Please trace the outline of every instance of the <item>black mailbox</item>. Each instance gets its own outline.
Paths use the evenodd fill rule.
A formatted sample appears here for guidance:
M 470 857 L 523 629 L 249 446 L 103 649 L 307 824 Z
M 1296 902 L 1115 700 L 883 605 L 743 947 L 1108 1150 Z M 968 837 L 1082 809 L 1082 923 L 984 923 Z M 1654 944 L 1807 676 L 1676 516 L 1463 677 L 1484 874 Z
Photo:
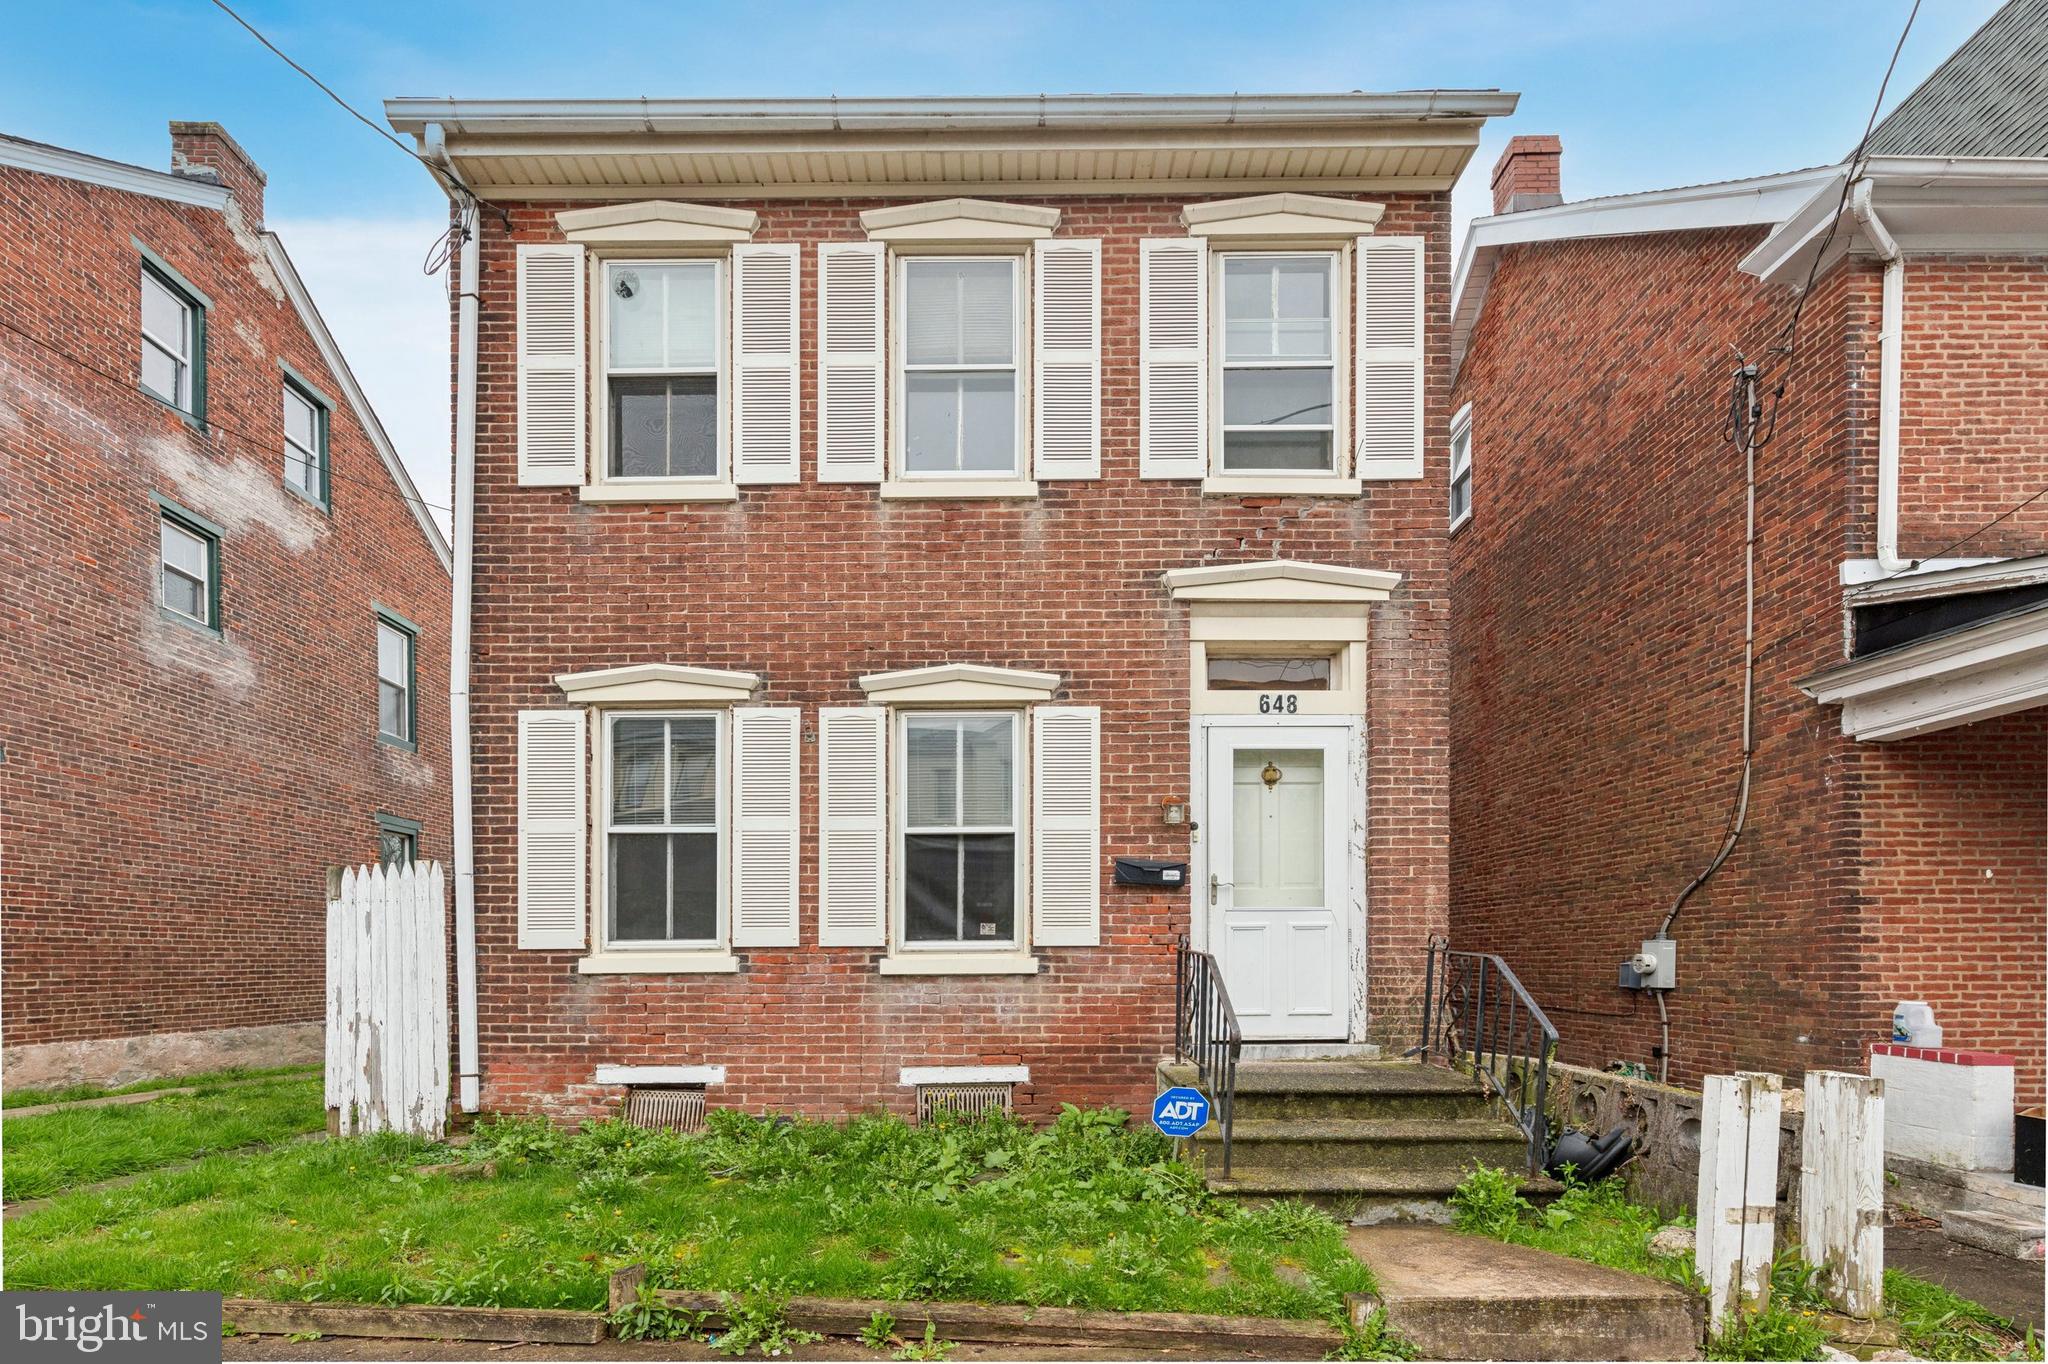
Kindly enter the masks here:
M 1183 889 L 1187 883 L 1188 863 L 1181 861 L 1119 856 L 1114 861 L 1116 884 Z

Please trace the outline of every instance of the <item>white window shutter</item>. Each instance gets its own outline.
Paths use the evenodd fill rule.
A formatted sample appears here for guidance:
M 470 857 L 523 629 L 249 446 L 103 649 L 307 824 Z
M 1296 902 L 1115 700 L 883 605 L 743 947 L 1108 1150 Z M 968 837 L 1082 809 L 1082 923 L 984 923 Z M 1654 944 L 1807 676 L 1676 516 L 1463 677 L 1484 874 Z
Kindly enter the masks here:
M 586 802 L 588 779 L 585 752 L 587 717 L 582 709 L 521 710 L 517 716 L 517 943 L 521 949 L 580 949 L 585 942 Z
M 1207 250 L 1203 239 L 1145 239 L 1140 242 L 1141 283 L 1140 476 L 1147 479 L 1200 479 L 1208 474 L 1207 365 Z
M 1100 710 L 1091 706 L 1040 706 L 1033 709 L 1033 900 L 1035 913 L 1034 944 L 1045 946 L 1095 946 L 1100 939 Z
M 1423 274 L 1425 242 L 1420 236 L 1368 236 L 1357 239 L 1357 365 L 1356 428 L 1357 476 L 1366 479 L 1413 479 L 1423 477 L 1424 342 L 1425 330 Z
M 732 477 L 741 485 L 786 484 L 798 482 L 798 342 L 799 248 L 794 245 L 741 245 L 734 248 L 733 329 L 732 346 L 734 387 Z
M 529 486 L 577 486 L 584 481 L 585 396 L 584 247 L 574 244 L 527 244 L 517 247 L 517 447 L 518 483 Z
M 797 945 L 798 752 L 801 711 L 795 707 L 736 707 L 732 712 L 733 754 L 730 900 L 731 940 L 737 947 L 792 947 Z
M 888 811 L 886 797 L 887 711 L 877 707 L 821 707 L 819 713 L 819 946 L 882 946 L 886 943 Z
M 885 248 L 880 243 L 819 243 L 819 423 L 817 479 L 822 483 L 878 483 L 883 480 L 886 395 L 884 309 Z
M 1034 469 L 1039 480 L 1100 478 L 1101 244 L 1099 240 L 1057 239 L 1038 243 L 1033 252 L 1034 280 Z

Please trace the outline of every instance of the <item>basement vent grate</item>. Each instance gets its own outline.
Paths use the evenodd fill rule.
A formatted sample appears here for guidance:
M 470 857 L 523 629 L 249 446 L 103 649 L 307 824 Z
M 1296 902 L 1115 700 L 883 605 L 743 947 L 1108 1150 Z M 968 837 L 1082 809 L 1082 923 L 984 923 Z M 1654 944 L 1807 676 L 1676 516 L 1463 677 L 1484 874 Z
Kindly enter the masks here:
M 1009 1083 L 922 1084 L 917 1087 L 917 1120 L 920 1125 L 931 1123 L 946 1114 L 969 1118 L 980 1118 L 999 1114 L 1007 1117 L 1013 1113 L 1012 1099 L 1014 1086 Z
M 705 1127 L 706 1093 L 702 1086 L 638 1086 L 628 1089 L 624 1117 L 629 1123 L 646 1128 L 669 1129 L 688 1134 L 700 1133 Z

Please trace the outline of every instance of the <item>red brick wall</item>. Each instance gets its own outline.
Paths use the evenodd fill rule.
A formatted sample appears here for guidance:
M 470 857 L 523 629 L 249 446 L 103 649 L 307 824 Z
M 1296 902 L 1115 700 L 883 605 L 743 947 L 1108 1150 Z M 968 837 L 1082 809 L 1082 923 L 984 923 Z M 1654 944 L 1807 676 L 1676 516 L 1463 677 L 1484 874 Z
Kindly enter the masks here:
M 1370 667 L 1368 880 L 1373 1024 L 1405 1037 L 1426 933 L 1446 922 L 1443 468 L 1433 459 L 1426 482 L 1371 484 L 1363 499 L 1320 504 L 1273 533 L 1301 500 L 1202 498 L 1194 484 L 1137 480 L 1138 240 L 1180 234 L 1180 199 L 1062 199 L 1061 234 L 1104 239 L 1104 479 L 1043 485 L 1035 501 L 882 503 L 873 487 L 815 484 L 815 255 L 803 255 L 803 479 L 798 486 L 744 490 L 737 505 L 592 505 L 571 491 L 514 486 L 513 247 L 494 218 L 485 218 L 479 470 L 476 711 L 481 1042 L 485 1106 L 587 1113 L 618 1096 L 589 1082 L 597 1064 L 725 1064 L 720 1102 L 830 1112 L 909 1102 L 896 1073 L 905 1064 L 1028 1063 L 1034 1084 L 1019 1103 L 1042 1113 L 1060 1102 L 1137 1104 L 1149 1098 L 1152 1063 L 1170 1048 L 1173 940 L 1189 927 L 1189 896 L 1108 886 L 1109 853 L 1185 853 L 1186 835 L 1158 824 L 1158 800 L 1189 792 L 1186 619 L 1157 581 L 1166 568 L 1274 554 L 1402 572 L 1395 599 L 1374 609 Z M 874 951 L 816 947 L 815 744 L 803 745 L 802 948 L 746 952 L 739 976 L 577 976 L 574 953 L 515 949 L 514 712 L 562 703 L 557 672 L 661 660 L 761 672 L 760 701 L 805 707 L 860 703 L 859 674 L 954 660 L 1059 672 L 1066 700 L 1103 706 L 1103 936 L 1100 948 L 1039 950 L 1043 973 L 1031 978 L 882 978 Z M 1429 234 L 1431 422 L 1444 418 L 1447 198 L 1394 195 L 1382 230 Z M 757 241 L 862 241 L 858 201 L 760 202 Z M 518 240 L 553 239 L 557 204 L 513 206 Z
M 2044 859 L 2044 827 L 2048 827 L 2048 710 L 2035 710 L 1908 740 L 1870 746 L 1865 756 L 1863 894 L 1869 906 L 1872 971 L 1888 995 L 1879 1005 L 1919 999 L 1931 1004 L 1948 1046 L 2010 1052 L 2017 1057 L 2017 1099 L 2022 1105 L 2043 1103 L 2044 936 L 2048 927 L 2048 859 Z
M 0 175 L 0 521 L 0 744 L 0 797 L 6 811 L 4 1032 L 8 1046 L 320 1019 L 325 866 L 373 858 L 376 810 L 420 820 L 426 856 L 449 856 L 445 680 L 449 580 L 348 406 L 332 418 L 333 514 L 323 514 L 282 487 L 281 358 L 341 405 L 342 391 L 250 238 L 237 239 L 221 213 L 7 168 Z M 138 255 L 130 237 L 142 240 L 209 297 L 207 430 L 201 432 L 139 390 Z M 157 602 L 158 515 L 154 491 L 225 527 L 221 639 L 160 618 Z M 421 625 L 418 755 L 377 743 L 373 601 Z
M 2048 486 L 2048 296 L 2048 257 L 1911 256 L 1906 267 L 1901 431 L 1900 548 L 1904 556 L 2015 557 L 2048 553 L 2048 497 L 1973 536 L 1988 522 Z

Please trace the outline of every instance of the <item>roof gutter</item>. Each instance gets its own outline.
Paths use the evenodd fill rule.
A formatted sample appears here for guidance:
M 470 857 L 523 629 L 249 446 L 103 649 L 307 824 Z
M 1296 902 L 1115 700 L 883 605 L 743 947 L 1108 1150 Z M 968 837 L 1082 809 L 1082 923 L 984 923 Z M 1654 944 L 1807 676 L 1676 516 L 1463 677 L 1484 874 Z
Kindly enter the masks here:
M 1888 576 L 1908 571 L 1914 566 L 1899 556 L 1900 440 L 1902 393 L 1903 312 L 1905 264 L 1903 252 L 1876 213 L 1872 203 L 1873 183 L 1867 176 L 1851 186 L 1850 211 L 1884 265 L 1881 294 L 1879 431 L 1878 436 L 1876 558 L 1880 572 Z

